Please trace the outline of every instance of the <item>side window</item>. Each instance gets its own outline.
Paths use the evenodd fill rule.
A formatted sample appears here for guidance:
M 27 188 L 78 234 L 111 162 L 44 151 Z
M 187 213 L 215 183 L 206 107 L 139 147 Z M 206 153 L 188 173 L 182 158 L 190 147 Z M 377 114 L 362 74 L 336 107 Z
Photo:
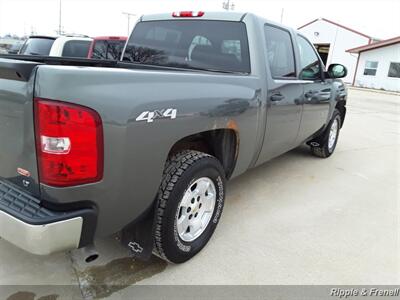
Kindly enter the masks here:
M 303 79 L 315 80 L 321 78 L 321 74 L 322 68 L 318 57 L 311 44 L 303 37 L 298 35 L 298 43 L 300 55 L 300 66 L 301 64 L 300 78 Z
M 377 61 L 366 61 L 363 75 L 375 76 L 377 71 L 378 63 Z
M 289 31 L 265 24 L 265 33 L 267 53 L 267 57 L 269 64 L 271 73 L 273 78 L 291 78 L 296 77 L 295 64 L 293 45 Z
M 188 57 L 191 62 L 192 59 L 192 53 L 194 49 L 198 46 L 212 46 L 212 44 L 206 37 L 197 35 L 197 36 L 194 37 L 189 48 L 189 50 Z
M 221 50 L 222 54 L 227 54 L 234 55 L 238 61 L 241 61 L 242 59 L 241 48 L 241 44 L 240 40 L 224 40 L 222 41 Z

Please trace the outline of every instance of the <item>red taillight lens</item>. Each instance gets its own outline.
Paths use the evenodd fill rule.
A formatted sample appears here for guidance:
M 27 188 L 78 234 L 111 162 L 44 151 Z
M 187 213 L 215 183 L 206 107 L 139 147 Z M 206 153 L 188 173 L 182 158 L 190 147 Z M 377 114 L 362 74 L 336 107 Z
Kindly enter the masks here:
M 179 12 L 173 12 L 172 16 L 175 17 L 200 17 L 204 16 L 205 13 L 202 11 L 195 12 L 191 11 L 183 11 Z
M 88 108 L 73 104 L 56 101 L 40 99 L 34 99 L 36 143 L 38 160 L 39 176 L 42 183 L 52 186 L 63 187 L 91 183 L 96 182 L 101 180 L 103 175 L 103 132 L 101 119 L 97 112 Z

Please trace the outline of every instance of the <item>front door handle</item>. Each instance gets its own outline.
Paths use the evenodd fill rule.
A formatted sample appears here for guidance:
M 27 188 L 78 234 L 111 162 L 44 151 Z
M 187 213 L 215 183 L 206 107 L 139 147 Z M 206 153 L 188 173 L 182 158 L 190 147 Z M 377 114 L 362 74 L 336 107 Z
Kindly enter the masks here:
M 286 97 L 284 96 L 280 93 L 276 93 L 276 94 L 271 95 L 270 100 L 273 101 L 280 101 L 284 99 Z
M 314 91 L 309 91 L 304 94 L 305 98 L 307 98 L 307 100 L 311 100 L 311 98 L 317 93 Z

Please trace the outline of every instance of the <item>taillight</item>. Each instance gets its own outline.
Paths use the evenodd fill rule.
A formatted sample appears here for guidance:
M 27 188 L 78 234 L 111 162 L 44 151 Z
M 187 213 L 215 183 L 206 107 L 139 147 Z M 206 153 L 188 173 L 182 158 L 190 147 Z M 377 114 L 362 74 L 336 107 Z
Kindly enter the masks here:
M 183 11 L 179 12 L 173 12 L 172 16 L 175 17 L 200 17 L 204 16 L 205 13 L 202 11 L 195 12 L 191 11 Z
M 34 99 L 35 121 L 36 145 L 40 181 L 45 184 L 58 187 L 65 187 L 96 182 L 101 180 L 103 175 L 103 131 L 101 119 L 97 112 L 91 109 L 79 105 L 56 101 L 36 98 Z

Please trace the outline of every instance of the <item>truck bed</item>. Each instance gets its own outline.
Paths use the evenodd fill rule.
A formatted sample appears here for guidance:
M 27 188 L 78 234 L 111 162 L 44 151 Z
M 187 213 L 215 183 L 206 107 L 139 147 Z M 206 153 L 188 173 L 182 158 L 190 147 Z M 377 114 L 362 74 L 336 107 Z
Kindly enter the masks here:
M 11 54 L 0 54 L 0 66 L 2 68 L 7 61 L 1 60 L 3 59 L 14 60 L 32 62 L 49 65 L 72 66 L 92 67 L 111 68 L 133 69 L 150 70 L 165 70 L 174 71 L 197 72 L 208 72 L 215 73 L 211 70 L 195 69 L 189 69 L 185 68 L 151 65 L 139 63 L 110 60 L 91 59 L 83 58 L 54 57 L 50 56 L 17 55 Z M 227 73 L 225 72 L 219 72 L 222 73 Z

